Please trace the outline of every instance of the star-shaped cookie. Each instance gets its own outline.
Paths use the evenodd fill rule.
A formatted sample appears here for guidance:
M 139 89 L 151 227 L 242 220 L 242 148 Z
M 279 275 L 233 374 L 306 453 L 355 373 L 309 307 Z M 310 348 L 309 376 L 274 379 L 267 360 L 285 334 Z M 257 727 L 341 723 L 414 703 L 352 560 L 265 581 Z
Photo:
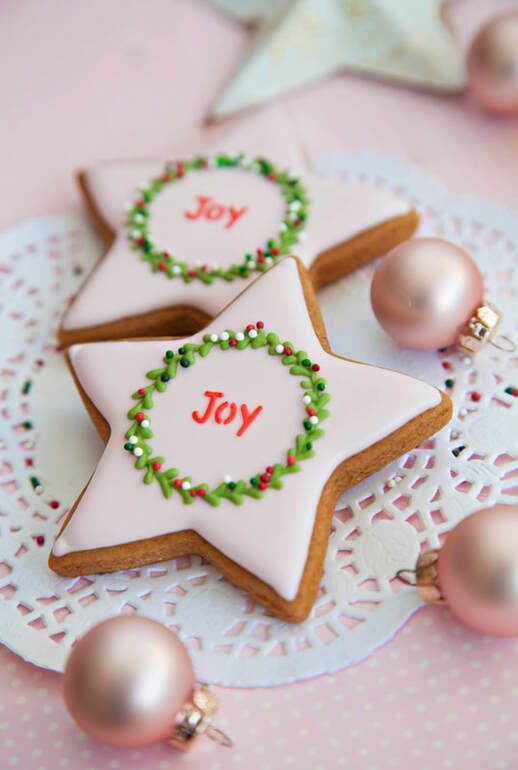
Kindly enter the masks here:
M 240 130 L 225 139 L 214 152 L 180 161 L 112 161 L 95 166 L 80 174 L 81 186 L 110 245 L 64 316 L 59 335 L 63 344 L 106 339 L 193 333 L 215 316 L 253 280 L 288 253 L 296 253 L 310 271 L 315 287 L 334 281 L 413 234 L 418 216 L 400 199 L 389 192 L 343 181 L 324 179 L 302 171 L 303 165 L 289 122 L 275 110 L 265 116 L 244 122 Z
M 451 400 L 433 387 L 405 375 L 341 358 L 330 352 L 309 277 L 302 264 L 290 256 L 254 282 L 202 331 L 187 339 L 117 341 L 75 345 L 68 352 L 69 364 L 85 402 L 107 445 L 91 479 L 70 512 L 56 540 L 49 561 L 51 568 L 62 575 L 82 575 L 138 566 L 198 552 L 271 612 L 289 621 L 300 621 L 309 614 L 318 589 L 334 505 L 339 494 L 436 432 L 451 418 Z

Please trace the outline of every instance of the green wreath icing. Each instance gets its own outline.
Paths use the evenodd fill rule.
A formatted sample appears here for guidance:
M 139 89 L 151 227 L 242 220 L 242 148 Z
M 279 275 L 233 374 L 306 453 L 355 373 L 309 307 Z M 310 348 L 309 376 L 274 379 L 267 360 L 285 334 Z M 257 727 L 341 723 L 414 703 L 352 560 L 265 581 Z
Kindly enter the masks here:
M 213 157 L 199 156 L 194 159 L 167 164 L 160 175 L 152 179 L 141 188 L 139 198 L 129 206 L 126 222 L 128 237 L 133 249 L 139 251 L 154 273 L 161 273 L 169 279 L 180 278 L 186 283 L 198 280 L 210 285 L 216 278 L 231 282 L 237 278 L 247 278 L 255 272 L 262 273 L 284 256 L 289 254 L 299 239 L 307 221 L 309 200 L 306 188 L 288 171 L 279 169 L 271 162 L 263 158 L 252 158 L 241 153 L 236 155 L 219 154 Z M 151 204 L 167 185 L 174 184 L 189 172 L 203 170 L 209 167 L 228 168 L 239 168 L 261 175 L 277 185 L 286 201 L 286 211 L 278 233 L 269 238 L 254 254 L 250 253 L 245 254 L 241 263 L 234 264 L 227 268 L 213 268 L 208 265 L 192 266 L 180 260 L 153 242 L 149 226 L 152 213 Z
M 132 396 L 136 403 L 127 414 L 131 424 L 126 433 L 125 450 L 135 458 L 135 468 L 144 472 L 143 481 L 147 484 L 158 482 L 165 498 L 169 498 L 176 492 L 186 505 L 198 498 L 215 507 L 223 498 L 235 504 L 241 504 L 245 495 L 260 500 L 267 489 L 282 489 L 282 476 L 299 471 L 301 462 L 314 456 L 314 443 L 325 434 L 319 424 L 330 415 L 325 407 L 331 398 L 326 391 L 326 381 L 320 375 L 320 366 L 309 359 L 305 351 L 295 349 L 290 342 L 282 342 L 276 333 L 265 331 L 261 321 L 254 325 L 249 324 L 243 332 L 236 333 L 230 329 L 217 334 L 205 334 L 201 344 L 187 343 L 179 347 L 177 351 L 167 350 L 163 359 L 165 366 L 148 372 L 146 377 L 152 382 L 137 390 Z M 195 364 L 199 357 L 204 358 L 216 347 L 231 354 L 244 349 L 265 350 L 289 368 L 289 374 L 300 378 L 300 384 L 304 392 L 302 400 L 304 415 L 302 422 L 304 430 L 294 438 L 294 446 L 288 449 L 284 461 L 274 463 L 248 480 L 234 480 L 226 478 L 214 488 L 204 482 L 194 482 L 190 476 L 183 476 L 177 467 L 165 468 L 165 457 L 156 455 L 149 442 L 153 435 L 149 413 L 154 406 L 153 395 L 164 393 L 182 368 L 187 368 Z

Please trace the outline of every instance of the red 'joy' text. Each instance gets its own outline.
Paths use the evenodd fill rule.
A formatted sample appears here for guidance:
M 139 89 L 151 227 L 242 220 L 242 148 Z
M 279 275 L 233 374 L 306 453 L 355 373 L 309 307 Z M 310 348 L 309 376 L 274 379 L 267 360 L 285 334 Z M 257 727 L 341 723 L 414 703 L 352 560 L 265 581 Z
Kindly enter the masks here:
M 191 211 L 188 210 L 184 212 L 185 218 L 194 221 L 199 220 L 203 218 L 210 221 L 218 221 L 223 220 L 225 224 L 225 229 L 231 229 L 237 222 L 248 210 L 247 206 L 236 208 L 232 206 L 226 206 L 218 203 L 209 196 L 197 195 L 196 200 L 197 202 L 195 208 Z
M 212 416 L 217 424 L 224 425 L 228 425 L 237 418 L 239 425 L 235 435 L 241 438 L 264 408 L 260 405 L 251 411 L 245 403 L 238 406 L 235 402 L 223 401 L 216 406 L 219 399 L 224 398 L 224 393 L 220 392 L 206 390 L 203 395 L 208 399 L 204 412 L 192 411 L 192 417 L 197 423 L 202 424 L 207 422 Z

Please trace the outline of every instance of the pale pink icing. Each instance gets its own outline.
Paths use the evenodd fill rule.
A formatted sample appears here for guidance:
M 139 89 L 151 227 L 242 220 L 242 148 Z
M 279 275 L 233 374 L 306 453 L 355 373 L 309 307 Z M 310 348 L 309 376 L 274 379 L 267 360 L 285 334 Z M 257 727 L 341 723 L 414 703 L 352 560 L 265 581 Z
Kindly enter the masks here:
M 311 325 L 295 261 L 287 258 L 255 283 L 207 327 L 206 332 L 241 329 L 248 323 L 262 320 L 267 328 L 290 340 L 320 364 L 331 395 L 330 416 L 323 425 L 326 434 L 316 445 L 317 456 L 306 463 L 301 472 L 287 478 L 283 490 L 269 490 L 262 501 L 246 500 L 241 507 L 225 501 L 215 510 L 199 500 L 187 507 L 178 499 L 164 500 L 158 485 L 145 486 L 123 446 L 131 392 L 145 382 L 145 371 L 159 366 L 168 343 L 161 341 L 116 342 L 79 345 L 71 348 L 72 365 L 84 389 L 111 426 L 112 436 L 75 514 L 53 547 L 56 555 L 128 542 L 185 529 L 195 529 L 223 553 L 259 577 L 287 600 L 295 598 L 305 564 L 318 501 L 324 484 L 337 464 L 385 437 L 416 416 L 440 403 L 440 394 L 435 388 L 402 374 L 336 358 L 323 351 Z M 282 457 L 299 428 L 303 413 L 302 390 L 279 362 L 262 351 L 215 351 L 178 375 L 165 394 L 157 397 L 150 415 L 155 435 L 152 446 L 166 455 L 168 461 L 196 480 L 217 481 L 225 474 L 244 478 Z M 229 400 L 265 408 L 243 437 L 237 439 L 231 425 L 196 424 L 190 416 L 194 409 L 201 410 L 205 402 L 202 394 L 207 388 L 223 391 Z M 200 333 L 190 339 L 200 341 Z
M 231 283 L 219 280 L 208 286 L 197 280 L 187 285 L 180 280 L 167 280 L 164 276 L 154 274 L 129 245 L 124 227 L 124 203 L 135 199 L 139 183 L 147 181 L 162 170 L 166 160 L 137 160 L 102 163 L 86 171 L 86 181 L 92 198 L 101 215 L 117 235 L 108 255 L 97 266 L 64 316 L 63 329 L 71 330 L 101 324 L 163 308 L 178 305 L 195 306 L 213 317 L 258 276 L 255 272 L 249 280 L 238 279 Z M 266 239 L 276 235 L 284 212 L 283 201 L 277 187 L 244 170 L 193 172 L 158 197 L 152 205 L 156 240 L 180 259 L 225 264 L 241 260 L 245 252 L 264 245 Z M 300 170 L 303 165 L 285 121 L 274 121 L 269 129 L 248 126 L 220 143 L 215 149 L 244 150 L 253 155 L 263 153 L 283 167 L 294 166 L 308 189 L 311 200 L 306 237 L 293 250 L 309 267 L 319 253 L 383 222 L 408 212 L 408 205 L 388 192 L 336 180 L 326 180 Z M 250 201 L 250 212 L 231 231 L 220 228 L 217 223 L 185 221 L 183 211 L 193 205 L 193 196 L 208 190 L 219 203 Z

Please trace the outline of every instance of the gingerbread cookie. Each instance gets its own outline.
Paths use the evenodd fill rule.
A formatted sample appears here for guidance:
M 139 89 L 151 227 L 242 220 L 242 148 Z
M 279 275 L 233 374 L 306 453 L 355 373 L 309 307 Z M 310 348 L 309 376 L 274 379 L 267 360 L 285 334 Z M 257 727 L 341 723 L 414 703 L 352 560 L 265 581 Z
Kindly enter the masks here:
M 223 144 L 247 148 L 248 153 L 221 151 L 170 161 L 125 161 L 100 164 L 80 173 L 80 184 L 110 246 L 65 314 L 59 334 L 62 344 L 106 339 L 191 333 L 202 327 L 256 278 L 289 253 L 296 253 L 308 268 L 316 288 L 333 281 L 412 235 L 418 218 L 407 205 L 391 193 L 346 182 L 318 178 L 313 174 L 285 170 L 288 165 L 300 168 L 292 136 L 285 121 L 250 126 Z
M 317 594 L 334 506 L 339 494 L 433 434 L 450 419 L 451 401 L 441 391 L 403 374 L 346 360 L 330 353 L 309 276 L 299 261 L 287 257 L 256 281 L 202 332 L 183 340 L 118 341 L 73 346 L 68 353 L 69 364 L 88 409 L 107 445 L 91 480 L 71 510 L 55 542 L 49 563 L 57 573 L 71 576 L 129 568 L 194 553 L 200 554 L 271 612 L 291 622 L 306 618 Z

